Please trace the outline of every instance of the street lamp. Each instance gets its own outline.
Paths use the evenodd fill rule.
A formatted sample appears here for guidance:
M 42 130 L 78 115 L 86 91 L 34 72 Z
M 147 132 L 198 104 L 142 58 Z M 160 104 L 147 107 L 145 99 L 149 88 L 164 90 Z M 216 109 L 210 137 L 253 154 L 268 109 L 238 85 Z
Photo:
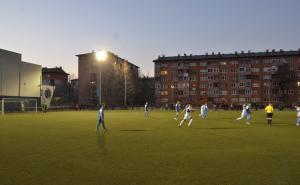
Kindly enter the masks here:
M 100 62 L 99 69 L 99 106 L 101 103 L 101 99 L 102 93 L 101 84 L 102 86 L 101 81 L 101 62 L 104 62 L 107 58 L 107 52 L 104 50 L 99 50 L 101 51 L 97 51 L 95 54 L 96 58 L 96 60 Z

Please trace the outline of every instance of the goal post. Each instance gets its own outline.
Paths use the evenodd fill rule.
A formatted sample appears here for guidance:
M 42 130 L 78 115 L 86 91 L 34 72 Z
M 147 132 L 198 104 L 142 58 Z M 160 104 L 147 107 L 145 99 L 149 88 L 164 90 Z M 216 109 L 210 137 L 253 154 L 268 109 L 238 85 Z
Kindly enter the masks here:
M 37 112 L 38 110 L 38 98 L 2 98 L 1 101 L 1 113 L 2 117 L 6 112 Z

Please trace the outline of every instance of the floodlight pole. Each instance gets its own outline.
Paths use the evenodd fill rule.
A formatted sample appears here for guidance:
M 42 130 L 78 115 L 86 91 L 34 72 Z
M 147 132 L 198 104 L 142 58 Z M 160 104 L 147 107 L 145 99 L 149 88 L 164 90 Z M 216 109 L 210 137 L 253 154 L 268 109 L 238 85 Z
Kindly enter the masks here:
M 4 98 L 2 98 L 2 103 L 1 108 L 2 106 L 1 110 L 2 114 L 1 112 L 2 117 L 4 114 Z
M 101 73 L 102 69 L 101 71 L 102 66 L 101 65 L 101 61 L 99 64 L 99 105 L 101 105 L 102 100 L 101 102 L 102 89 L 101 87 L 102 85 L 101 79 L 102 81 L 101 76 L 102 76 Z
M 125 108 L 127 104 L 127 88 L 126 73 L 126 67 L 125 69 L 126 65 L 124 62 L 124 67 L 123 71 L 124 75 L 124 104 Z

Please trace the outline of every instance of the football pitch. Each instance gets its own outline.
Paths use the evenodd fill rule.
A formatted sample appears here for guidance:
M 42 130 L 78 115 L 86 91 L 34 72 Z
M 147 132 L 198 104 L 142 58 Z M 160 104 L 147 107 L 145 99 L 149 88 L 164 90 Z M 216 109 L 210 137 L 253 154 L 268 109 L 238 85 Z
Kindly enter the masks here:
M 145 119 L 142 111 L 106 111 L 105 119 L 108 133 L 103 133 L 102 128 L 96 135 L 95 128 L 97 120 L 97 111 L 84 111 L 82 112 L 50 112 L 46 114 L 38 113 L 8 114 L 0 118 L 0 185 L 112 185 L 149 185 L 191 185 L 195 184 L 224 185 L 278 185 L 285 185 L 300 184 L 300 129 L 296 128 L 295 123 L 296 112 L 288 111 L 274 111 L 274 117 L 273 126 L 267 126 L 264 111 L 252 111 L 253 125 L 250 129 L 245 123 L 245 120 L 235 121 L 240 115 L 240 111 L 222 111 L 210 112 L 206 120 L 200 119 L 195 112 L 192 128 L 188 128 L 186 123 L 181 129 L 177 127 L 178 121 L 173 120 L 174 112 L 168 111 L 150 111 L 150 118 Z

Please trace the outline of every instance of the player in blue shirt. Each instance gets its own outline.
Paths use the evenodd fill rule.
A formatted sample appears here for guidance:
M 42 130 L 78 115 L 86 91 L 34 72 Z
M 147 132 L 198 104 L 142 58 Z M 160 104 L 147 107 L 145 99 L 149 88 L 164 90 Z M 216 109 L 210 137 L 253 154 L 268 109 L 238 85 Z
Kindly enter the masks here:
M 178 120 L 179 113 L 181 108 L 180 102 L 178 100 L 177 103 L 175 105 L 176 117 L 173 119 Z
M 100 105 L 100 108 L 98 112 L 98 122 L 96 127 L 96 131 L 100 130 L 99 129 L 100 124 L 101 124 L 105 132 L 107 132 L 107 130 L 105 126 L 104 119 L 104 112 L 105 104 L 101 104 L 103 105 Z

